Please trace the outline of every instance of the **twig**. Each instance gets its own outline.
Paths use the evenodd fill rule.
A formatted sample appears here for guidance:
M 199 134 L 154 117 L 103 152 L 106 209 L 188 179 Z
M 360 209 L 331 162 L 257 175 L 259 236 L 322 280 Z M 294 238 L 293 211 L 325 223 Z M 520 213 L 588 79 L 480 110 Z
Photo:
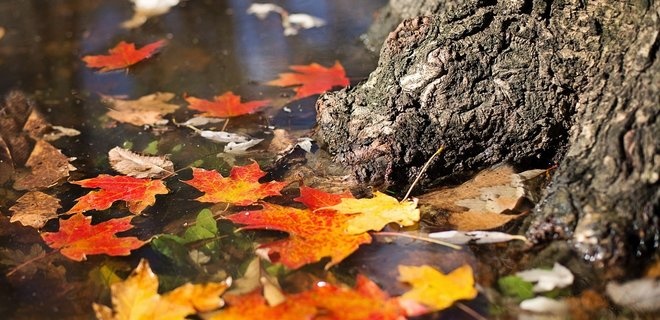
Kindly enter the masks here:
M 395 236 L 409 238 L 417 240 L 424 241 L 441 245 L 457 250 L 459 250 L 462 248 L 460 246 L 439 240 L 435 239 L 422 237 L 404 233 L 390 232 L 376 232 L 371 234 L 381 236 Z
M 456 303 L 456 306 L 464 312 L 469 315 L 475 319 L 480 320 L 487 320 L 487 318 L 486 318 L 471 308 L 460 302 Z
M 443 145 L 430 157 L 421 169 L 413 182 L 409 188 L 406 194 L 402 200 L 399 202 L 402 202 L 406 200 L 410 195 L 410 194 L 415 186 L 419 181 L 421 177 L 421 176 L 426 170 L 436 156 L 440 154 L 444 149 L 444 145 Z
M 30 264 L 34 262 L 45 258 L 59 251 L 52 251 L 47 253 L 45 252 L 35 257 L 25 261 L 12 269 L 7 273 L 6 272 L 6 277 L 9 277 L 15 273 L 19 270 Z

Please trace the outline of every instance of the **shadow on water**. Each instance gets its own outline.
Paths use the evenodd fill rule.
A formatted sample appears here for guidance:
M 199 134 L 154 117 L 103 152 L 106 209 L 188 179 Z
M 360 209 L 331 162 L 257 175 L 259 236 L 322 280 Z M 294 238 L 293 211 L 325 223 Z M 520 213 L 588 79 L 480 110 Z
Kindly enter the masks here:
M 194 135 L 192 131 L 172 126 L 165 132 L 113 122 L 105 116 L 107 108 L 100 100 L 100 94 L 122 96 L 133 99 L 158 91 L 176 93 L 175 104 L 184 105 L 183 97 L 189 95 L 209 99 L 230 90 L 248 100 L 292 96 L 291 90 L 263 85 L 294 65 L 316 62 L 328 67 L 340 60 L 353 84 L 365 79 L 376 63 L 376 57 L 367 51 L 358 39 L 371 22 L 375 11 L 387 1 L 317 0 L 277 1 L 279 5 L 293 12 L 303 12 L 325 19 L 327 26 L 301 31 L 297 36 L 284 36 L 278 15 L 271 14 L 263 21 L 245 12 L 251 1 L 239 0 L 216 1 L 208 0 L 184 1 L 165 15 L 152 18 L 139 28 L 129 30 L 118 27 L 133 14 L 130 1 L 73 0 L 29 1 L 0 2 L 0 25 L 6 32 L 0 43 L 0 94 L 17 88 L 33 96 L 50 123 L 80 130 L 81 136 L 61 139 L 53 144 L 65 154 L 77 158 L 73 163 L 77 168 L 70 180 L 84 179 L 112 171 L 107 162 L 107 151 L 116 146 L 170 156 L 178 170 L 194 164 L 227 173 L 233 163 L 246 164 L 249 158 L 265 163 L 272 162 L 275 155 L 264 150 L 227 160 L 216 156 L 223 147 Z M 23 269 L 20 276 L 0 277 L 0 314 L 15 318 L 90 318 L 92 301 L 109 301 L 107 285 L 112 277 L 124 278 L 140 258 L 147 257 L 160 277 L 162 289 L 170 289 L 186 281 L 209 281 L 238 273 L 252 255 L 254 233 L 234 234 L 234 226 L 221 220 L 218 228 L 227 235 L 213 243 L 220 254 L 216 265 L 201 270 L 189 265 L 174 265 L 148 245 L 125 258 L 90 256 L 86 262 L 74 263 L 56 255 L 46 255 L 36 266 Z M 411 261 L 433 265 L 449 270 L 463 262 L 474 264 L 472 255 L 433 250 L 425 244 L 404 242 L 391 244 L 373 243 L 334 269 L 339 274 L 365 273 L 393 293 L 400 294 L 402 289 L 394 284 L 396 265 Z M 190 179 L 189 169 L 166 181 L 171 194 L 159 196 L 157 204 L 134 221 L 136 229 L 127 233 L 145 239 L 164 232 L 179 234 L 206 205 L 192 200 L 200 194 L 178 180 Z M 311 129 L 315 124 L 314 96 L 255 114 L 231 120 L 226 131 L 248 133 L 254 137 L 268 139 L 273 127 L 298 132 Z M 135 42 L 139 46 L 164 38 L 168 44 L 156 56 L 125 71 L 98 73 L 84 66 L 81 58 L 86 55 L 104 54 L 119 41 Z M 7 222 L 8 211 L 2 207 L 4 215 L 0 230 L 3 251 L 23 255 L 16 260 L 39 256 L 45 248 L 34 247 L 41 239 L 35 232 Z M 66 184 L 55 191 L 65 209 L 88 190 Z M 127 215 L 123 206 L 114 206 L 94 222 Z M 182 121 L 190 117 L 193 113 L 182 108 L 173 117 Z M 57 231 L 57 222 L 50 221 L 43 230 Z M 0 271 L 7 273 L 11 268 L 2 264 Z M 224 209 L 213 207 L 215 213 Z

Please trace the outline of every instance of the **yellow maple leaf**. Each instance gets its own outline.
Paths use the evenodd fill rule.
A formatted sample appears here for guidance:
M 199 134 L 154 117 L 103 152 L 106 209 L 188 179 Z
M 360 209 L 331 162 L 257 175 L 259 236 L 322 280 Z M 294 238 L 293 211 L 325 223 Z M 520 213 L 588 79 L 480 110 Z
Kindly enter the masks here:
M 472 268 L 466 264 L 445 275 L 439 271 L 427 265 L 419 266 L 406 266 L 400 265 L 398 268 L 400 275 L 398 281 L 409 283 L 413 288 L 400 297 L 402 298 L 415 301 L 423 304 L 431 308 L 436 311 L 445 309 L 452 305 L 455 301 L 466 299 L 472 299 L 476 297 L 477 291 L 474 286 L 474 278 Z
M 187 315 L 215 310 L 223 306 L 225 302 L 219 297 L 229 286 L 229 280 L 221 283 L 193 284 L 187 283 L 163 295 L 158 295 L 158 278 L 151 270 L 147 261 L 143 259 L 129 277 L 124 281 L 113 284 L 111 288 L 113 309 L 104 305 L 93 303 L 97 318 L 102 320 L 111 319 L 133 320 L 152 319 L 185 319 Z
M 348 198 L 343 198 L 339 204 L 318 209 L 323 210 L 331 209 L 343 214 L 354 216 L 347 223 L 346 232 L 350 234 L 360 234 L 371 230 L 378 231 L 382 229 L 386 224 L 393 222 L 403 226 L 409 226 L 414 224 L 419 221 L 420 215 L 416 200 L 413 201 L 407 200 L 400 202 L 396 199 L 380 192 L 376 191 L 372 198 L 364 198 L 360 199 Z

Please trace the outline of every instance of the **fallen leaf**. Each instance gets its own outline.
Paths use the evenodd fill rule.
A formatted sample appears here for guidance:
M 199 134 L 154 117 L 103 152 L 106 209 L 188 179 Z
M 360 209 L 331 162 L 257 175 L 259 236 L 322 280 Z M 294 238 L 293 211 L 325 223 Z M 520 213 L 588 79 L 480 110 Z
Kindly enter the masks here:
M 268 255 L 272 262 L 278 262 L 292 269 L 296 269 L 306 264 L 317 262 L 326 257 L 330 257 L 330 261 L 325 265 L 326 269 L 340 262 L 358 249 L 361 244 L 370 243 L 371 239 L 370 234 L 364 233 L 354 235 L 345 233 L 346 223 L 351 218 L 331 211 L 313 211 L 281 206 L 262 202 L 263 210 L 245 211 L 225 217 L 234 223 L 245 225 L 242 229 L 262 229 L 283 231 L 289 234 L 288 238 L 264 244 L 259 247 L 268 249 Z
M 342 199 L 353 199 L 351 192 L 346 192 L 338 194 L 329 193 L 321 190 L 305 186 L 302 186 L 299 188 L 300 192 L 300 196 L 294 199 L 294 200 L 303 204 L 310 210 L 318 210 L 322 208 L 329 207 L 341 203 Z
M 427 265 L 419 266 L 407 266 L 399 265 L 399 281 L 409 283 L 413 288 L 400 297 L 402 299 L 407 299 L 419 302 L 435 310 L 442 310 L 448 308 L 456 301 L 475 298 L 478 293 L 474 286 L 474 279 L 472 268 L 468 265 L 464 265 L 445 275 L 437 270 Z
M 264 140 L 265 139 L 253 139 L 248 141 L 240 143 L 233 142 L 229 142 L 223 149 L 225 153 L 238 154 L 242 154 L 248 151 L 246 150 L 254 146 L 255 146 Z
M 149 18 L 167 13 L 170 9 L 178 4 L 180 0 L 131 0 L 134 5 L 134 13 L 131 19 L 123 22 L 121 26 L 127 29 L 137 28 L 146 22 L 148 18 Z
M 11 178 L 14 174 L 14 168 L 12 156 L 8 146 L 0 134 L 0 184 L 3 184 Z
M 69 176 L 69 172 L 77 169 L 69 163 L 69 158 L 67 157 L 49 143 L 40 139 L 36 144 L 32 152 L 25 165 L 30 169 L 30 173 L 22 172 L 16 175 L 13 187 L 17 190 L 33 190 L 51 187 L 55 185 L 61 180 Z
M 82 58 L 89 68 L 100 68 L 100 72 L 105 72 L 120 69 L 127 68 L 145 59 L 150 57 L 165 44 L 165 40 L 160 40 L 146 45 L 138 50 L 134 44 L 122 41 L 113 48 L 109 50 L 109 55 L 89 55 Z
M 111 289 L 113 308 L 94 303 L 93 307 L 97 318 L 103 320 L 136 319 L 183 319 L 200 312 L 209 312 L 221 307 L 225 304 L 220 296 L 231 283 L 231 279 L 219 283 L 215 282 L 194 285 L 187 283 L 163 295 L 158 294 L 158 277 L 154 274 L 146 260 L 142 259 L 131 275 L 124 281 L 112 284 Z
M 119 122 L 132 124 L 136 126 L 152 125 L 163 125 L 168 123 L 168 120 L 162 118 L 164 115 L 172 113 L 177 110 L 180 106 L 168 102 L 176 96 L 172 93 L 164 92 L 157 92 L 152 94 L 143 96 L 135 100 L 125 100 L 103 95 L 101 101 L 109 106 L 110 110 L 106 114 L 111 118 Z
M 240 295 L 228 294 L 223 296 L 228 305 L 209 319 L 212 320 L 240 320 L 263 319 L 293 320 L 308 319 L 312 319 L 317 311 L 314 305 L 299 303 L 290 297 L 282 303 L 275 306 L 269 306 L 259 290 L 256 290 L 248 294 Z
M 509 213 L 517 208 L 523 198 L 535 198 L 531 195 L 532 185 L 535 177 L 547 171 L 544 170 L 532 170 L 516 174 L 511 166 L 500 166 L 493 169 L 483 171 L 476 175 L 475 178 L 457 187 L 442 189 L 419 196 L 419 205 L 427 205 L 449 214 L 448 223 L 455 229 L 462 231 L 485 230 L 497 228 L 521 216 L 525 213 L 515 214 Z
M 248 137 L 239 134 L 221 131 L 201 130 L 197 133 L 202 137 L 210 140 L 215 142 L 224 143 L 241 143 L 245 142 L 250 141 Z
M 111 167 L 118 172 L 125 175 L 137 178 L 151 178 L 160 179 L 174 174 L 174 166 L 172 162 L 165 157 L 153 156 L 146 156 L 135 153 L 129 150 L 118 147 L 111 149 L 108 154 Z
M 517 276 L 526 281 L 531 282 L 536 282 L 536 284 L 533 288 L 534 292 L 545 292 L 550 291 L 556 288 L 563 288 L 572 284 L 574 280 L 574 276 L 569 269 L 556 262 L 551 270 L 537 268 L 519 272 L 516 273 Z
M 370 231 L 370 230 L 379 231 L 386 225 L 393 222 L 403 226 L 410 226 L 415 224 L 420 219 L 420 213 L 415 201 L 408 200 L 401 202 L 392 197 L 376 191 L 372 198 L 352 199 L 354 198 L 343 198 L 339 204 L 322 208 L 323 209 L 334 210 L 342 214 L 349 215 L 350 219 L 347 223 L 347 233 L 352 234 L 358 234 Z
M 61 208 L 59 199 L 44 193 L 37 191 L 32 191 L 21 196 L 9 210 L 13 212 L 10 222 L 19 222 L 23 225 L 32 227 L 38 229 L 43 227 L 46 223 L 49 220 L 57 217 L 57 210 Z
M 249 205 L 257 201 L 266 197 L 280 195 L 280 190 L 288 184 L 284 182 L 271 181 L 266 183 L 259 183 L 259 179 L 263 177 L 266 173 L 260 169 L 257 162 L 253 162 L 252 164 L 244 166 L 232 167 L 229 177 L 225 178 L 218 172 L 214 170 L 206 170 L 199 168 L 192 168 L 193 172 L 193 178 L 184 182 L 205 193 L 206 194 L 196 199 L 197 201 L 204 202 L 218 203 L 222 202 L 235 204 L 240 206 Z
M 93 225 L 91 225 L 92 219 L 79 213 L 66 220 L 60 220 L 60 227 L 58 232 L 52 233 L 42 233 L 41 235 L 47 245 L 54 249 L 58 249 L 62 255 L 70 259 L 77 261 L 85 260 L 87 255 L 105 254 L 113 256 L 126 256 L 130 254 L 131 250 L 136 249 L 144 245 L 146 243 L 134 237 L 117 237 L 116 233 L 125 231 L 134 228 L 131 224 L 132 217 L 113 219 Z
M 257 110 L 270 104 L 270 100 L 258 100 L 241 103 L 241 97 L 229 91 L 219 96 L 215 96 L 213 101 L 205 100 L 190 96 L 184 99 L 189 103 L 188 109 L 203 111 L 202 115 L 206 116 L 223 118 L 227 118 L 239 116 L 256 112 Z
M 195 117 L 191 118 L 184 122 L 179 124 L 179 125 L 186 126 L 192 126 L 194 127 L 201 126 L 209 124 L 216 123 L 224 122 L 226 120 L 224 119 L 216 118 L 200 116 Z
M 68 128 L 60 126 L 50 126 L 50 131 L 42 136 L 42 139 L 46 141 L 54 141 L 59 139 L 63 137 L 71 137 L 80 135 L 81 132 L 77 130 L 72 128 Z
M 337 61 L 332 67 L 326 68 L 316 63 L 308 65 L 294 65 L 289 67 L 296 73 L 281 73 L 278 79 L 268 82 L 268 85 L 284 87 L 295 86 L 294 90 L 296 94 L 293 99 L 295 100 L 326 92 L 336 86 L 346 87 L 351 83 L 346 77 L 344 67 Z
M 489 231 L 470 231 L 466 232 L 458 231 L 446 231 L 442 232 L 437 232 L 428 234 L 429 238 L 439 239 L 443 241 L 455 244 L 462 244 L 473 243 L 478 244 L 508 242 L 506 241 L 516 240 L 527 241 L 526 237 L 522 235 L 511 235 L 506 233 Z
M 130 212 L 134 214 L 140 214 L 145 208 L 154 204 L 156 200 L 155 195 L 162 194 L 166 194 L 169 192 L 162 180 L 143 179 L 126 176 L 114 176 L 102 174 L 94 178 L 71 182 L 86 188 L 100 188 L 101 190 L 91 192 L 77 199 L 77 203 L 67 212 L 72 213 L 83 212 L 91 210 L 104 210 L 109 208 L 116 201 L 121 200 L 126 201 Z

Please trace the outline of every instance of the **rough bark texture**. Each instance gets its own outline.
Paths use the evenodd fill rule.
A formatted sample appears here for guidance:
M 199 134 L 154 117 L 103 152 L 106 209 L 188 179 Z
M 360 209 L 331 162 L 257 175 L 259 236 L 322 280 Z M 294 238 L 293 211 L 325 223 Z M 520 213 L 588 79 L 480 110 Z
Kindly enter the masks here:
M 447 151 L 428 170 L 424 182 L 439 182 L 504 162 L 527 166 L 543 167 L 553 162 L 560 164 L 547 194 L 537 207 L 528 235 L 538 241 L 566 239 L 588 260 L 610 262 L 650 253 L 658 250 L 660 146 L 658 137 L 660 133 L 660 63 L 657 58 L 660 41 L 660 3 L 651 1 L 510 0 L 506 1 L 392 1 L 382 20 L 409 2 L 420 14 L 435 13 L 405 20 L 388 36 L 382 48 L 379 65 L 366 82 L 352 88 L 324 95 L 317 104 L 318 118 L 317 137 L 339 161 L 352 167 L 360 180 L 373 184 L 403 187 L 411 182 L 423 164 L 440 145 L 445 145 Z M 374 28 L 368 36 L 378 38 Z M 399 15 L 415 15 L 412 10 Z

